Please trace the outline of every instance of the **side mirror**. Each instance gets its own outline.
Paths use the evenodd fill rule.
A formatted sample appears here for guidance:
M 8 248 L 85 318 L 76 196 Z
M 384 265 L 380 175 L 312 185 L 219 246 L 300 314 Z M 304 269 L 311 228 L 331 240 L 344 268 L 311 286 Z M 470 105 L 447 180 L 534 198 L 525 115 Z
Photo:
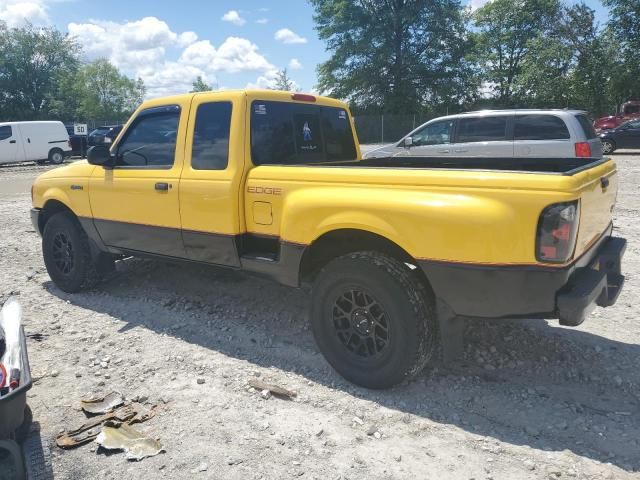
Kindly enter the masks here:
M 407 147 L 411 147 L 413 145 L 413 141 L 412 137 L 406 137 L 404 140 L 404 146 Z
M 89 164 L 102 166 L 105 168 L 113 168 L 114 157 L 112 156 L 108 147 L 104 145 L 98 145 L 89 148 L 87 152 L 87 160 Z

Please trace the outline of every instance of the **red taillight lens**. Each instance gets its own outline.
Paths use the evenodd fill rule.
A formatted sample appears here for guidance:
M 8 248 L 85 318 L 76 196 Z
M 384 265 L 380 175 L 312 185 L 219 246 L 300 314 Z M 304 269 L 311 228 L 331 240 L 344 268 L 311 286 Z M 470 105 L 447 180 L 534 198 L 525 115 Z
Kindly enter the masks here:
M 538 261 L 550 263 L 564 263 L 571 259 L 574 252 L 577 236 L 580 212 L 578 201 L 573 201 L 551 205 L 543 210 L 538 223 L 536 246 L 536 257 Z
M 292 94 L 292 99 L 298 101 L 312 102 L 316 102 L 316 97 L 312 95 L 306 94 L 294 93 L 296 94 Z
M 576 157 L 583 158 L 590 158 L 592 155 L 590 144 L 587 142 L 580 142 L 575 144 L 575 151 Z

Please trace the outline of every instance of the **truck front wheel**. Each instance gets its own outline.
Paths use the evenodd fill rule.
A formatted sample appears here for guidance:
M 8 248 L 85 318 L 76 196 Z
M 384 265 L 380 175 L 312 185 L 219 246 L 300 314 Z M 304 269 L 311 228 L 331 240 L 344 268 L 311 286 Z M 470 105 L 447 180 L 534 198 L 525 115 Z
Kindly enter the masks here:
M 45 265 L 49 275 L 57 287 L 68 293 L 74 293 L 86 288 L 92 287 L 99 279 L 98 262 L 92 256 L 88 238 L 75 217 L 67 212 L 61 212 L 52 216 L 47 222 L 44 228 L 42 246 Z
M 311 319 L 314 336 L 320 350 L 335 370 L 348 380 L 363 387 L 377 389 L 388 388 L 414 376 L 421 371 L 433 354 L 436 347 L 437 337 L 434 304 L 431 293 L 408 266 L 392 257 L 376 252 L 357 252 L 334 259 L 320 272 L 314 284 L 311 305 Z

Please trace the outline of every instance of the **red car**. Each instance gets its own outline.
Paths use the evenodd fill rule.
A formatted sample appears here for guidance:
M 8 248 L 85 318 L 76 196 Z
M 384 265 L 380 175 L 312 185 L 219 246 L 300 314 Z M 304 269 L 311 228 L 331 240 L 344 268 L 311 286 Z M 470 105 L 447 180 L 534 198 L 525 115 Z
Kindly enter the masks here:
M 622 112 L 618 114 L 598 118 L 594 122 L 594 127 L 597 131 L 613 129 L 625 122 L 640 118 L 640 100 L 632 100 L 623 104 Z

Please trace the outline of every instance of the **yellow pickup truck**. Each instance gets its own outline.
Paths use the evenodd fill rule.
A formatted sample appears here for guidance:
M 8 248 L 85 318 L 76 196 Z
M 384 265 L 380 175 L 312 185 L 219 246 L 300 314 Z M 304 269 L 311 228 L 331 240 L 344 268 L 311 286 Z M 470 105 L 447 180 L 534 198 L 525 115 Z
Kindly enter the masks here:
M 493 158 L 411 157 L 362 160 L 352 118 L 344 102 L 305 94 L 268 91 L 225 91 L 184 95 L 147 101 L 136 111 L 110 149 L 101 145 L 89 151 L 89 158 L 42 174 L 33 185 L 32 223 L 41 234 L 44 259 L 50 278 L 67 293 L 94 286 L 119 257 L 144 256 L 200 262 L 266 275 L 290 287 L 312 284 L 311 321 L 316 342 L 330 364 L 349 381 L 371 388 L 386 388 L 417 374 L 442 346 L 446 358 L 461 348 L 461 319 L 509 317 L 558 318 L 563 325 L 579 325 L 594 305 L 607 306 L 614 304 L 624 281 L 620 268 L 626 240 L 612 237 L 612 214 L 617 192 L 617 166 L 609 159 L 569 158 Z

